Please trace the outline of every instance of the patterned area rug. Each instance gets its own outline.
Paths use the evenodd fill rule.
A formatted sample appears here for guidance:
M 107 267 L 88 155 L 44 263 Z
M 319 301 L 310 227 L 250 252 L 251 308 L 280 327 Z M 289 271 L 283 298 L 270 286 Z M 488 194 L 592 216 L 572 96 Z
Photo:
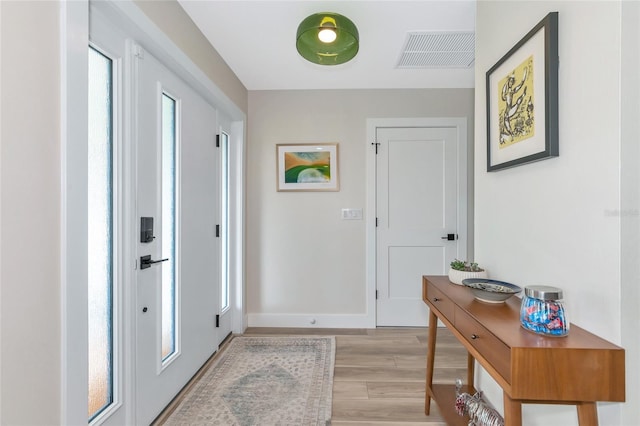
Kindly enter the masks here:
M 230 343 L 217 362 L 209 368 L 187 394 L 164 424 L 169 425 L 235 425 L 239 426 L 252 425 L 326 425 L 330 423 L 332 398 L 332 389 L 335 355 L 335 337 L 236 337 Z

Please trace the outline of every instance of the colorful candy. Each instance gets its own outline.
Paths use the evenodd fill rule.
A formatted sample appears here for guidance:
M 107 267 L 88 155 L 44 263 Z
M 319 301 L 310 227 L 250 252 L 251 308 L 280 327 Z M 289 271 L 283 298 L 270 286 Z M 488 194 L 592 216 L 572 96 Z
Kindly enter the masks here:
M 554 336 L 564 336 L 568 334 L 570 325 L 566 315 L 562 299 L 562 290 L 555 287 L 545 286 L 531 286 L 525 288 L 524 295 L 521 306 L 520 317 L 522 326 L 526 329 L 540 334 Z

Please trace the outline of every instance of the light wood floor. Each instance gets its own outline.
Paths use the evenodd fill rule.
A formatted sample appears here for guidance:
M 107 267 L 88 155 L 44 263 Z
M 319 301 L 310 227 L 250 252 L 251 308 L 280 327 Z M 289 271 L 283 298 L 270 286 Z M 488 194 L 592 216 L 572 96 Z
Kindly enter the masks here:
M 446 425 L 439 414 L 436 403 L 432 403 L 431 416 L 424 415 L 427 328 L 333 329 L 293 329 L 249 328 L 244 335 L 336 335 L 336 351 L 331 426 L 400 425 L 404 426 L 423 425 Z M 443 328 L 438 330 L 438 349 L 435 362 L 434 382 L 454 383 L 456 378 L 466 378 L 467 352 L 447 330 Z
M 286 335 L 336 335 L 336 358 L 335 362 L 331 426 L 380 426 L 384 425 L 413 426 L 422 425 L 445 426 L 436 404 L 432 402 L 431 416 L 424 415 L 427 328 L 332 329 L 250 328 L 245 331 L 245 336 Z M 438 330 L 434 377 L 434 383 L 454 383 L 456 378 L 466 378 L 467 353 L 447 329 L 442 328 Z M 162 425 L 181 399 L 180 394 L 156 420 L 153 425 Z M 192 386 L 187 385 L 181 394 Z

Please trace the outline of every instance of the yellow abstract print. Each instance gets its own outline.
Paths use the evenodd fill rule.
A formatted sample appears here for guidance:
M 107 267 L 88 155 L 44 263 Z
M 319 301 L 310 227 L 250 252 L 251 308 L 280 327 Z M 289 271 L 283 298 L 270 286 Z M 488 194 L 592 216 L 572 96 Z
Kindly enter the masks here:
M 285 183 L 326 183 L 330 182 L 331 176 L 330 164 L 331 166 L 330 152 L 323 151 L 321 152 L 286 152 L 284 155 L 285 179 Z
M 500 137 L 500 149 L 504 148 L 534 136 L 534 107 L 535 103 L 533 81 L 533 54 L 515 68 L 512 72 L 499 81 L 498 88 L 498 105 Z

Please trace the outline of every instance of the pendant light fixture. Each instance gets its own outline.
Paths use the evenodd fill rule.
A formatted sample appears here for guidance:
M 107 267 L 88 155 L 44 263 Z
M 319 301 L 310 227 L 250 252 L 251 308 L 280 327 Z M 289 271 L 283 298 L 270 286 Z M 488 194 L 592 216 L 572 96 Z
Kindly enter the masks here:
M 296 45 L 297 49 L 301 56 L 311 62 L 322 65 L 335 65 L 344 63 L 354 58 L 359 49 L 359 36 L 358 31 L 354 23 L 346 17 L 336 13 L 325 12 L 311 15 L 304 19 L 298 27 Z

